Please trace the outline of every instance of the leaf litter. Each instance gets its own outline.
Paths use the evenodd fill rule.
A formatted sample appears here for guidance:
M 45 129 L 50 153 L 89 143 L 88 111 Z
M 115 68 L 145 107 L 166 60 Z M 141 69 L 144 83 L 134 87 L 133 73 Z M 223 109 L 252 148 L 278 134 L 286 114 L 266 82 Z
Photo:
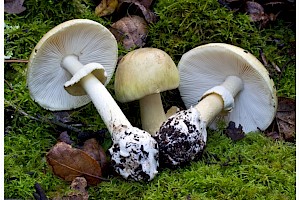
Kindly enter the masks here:
M 283 97 L 279 97 L 278 100 L 278 108 L 273 122 L 264 133 L 265 133 L 266 136 L 270 137 L 275 140 L 282 140 L 290 142 L 295 142 L 296 138 L 296 104 L 294 99 Z
M 117 41 L 121 42 L 125 49 L 128 50 L 134 47 L 141 47 L 145 45 L 146 38 L 148 33 L 148 29 L 146 21 L 141 17 L 134 15 L 128 17 L 124 17 L 111 25 L 110 31 L 114 34 L 117 40 Z
M 91 155 L 83 150 L 76 148 L 74 148 L 70 145 L 64 142 L 59 142 L 54 146 L 50 150 L 46 155 L 47 162 L 53 173 L 57 176 L 65 180 L 66 181 L 71 182 L 77 177 L 84 177 L 87 181 L 88 185 L 96 185 L 103 180 L 105 180 L 102 176 L 102 170 L 100 165 L 98 161 L 94 159 Z
M 113 20 L 113 24 L 111 25 L 110 30 L 116 38 L 124 47 L 127 50 L 138 47 L 142 47 L 146 44 L 146 40 L 148 32 L 148 24 L 154 23 L 157 21 L 157 17 L 154 12 L 152 12 L 150 8 L 153 2 L 152 0 L 140 0 L 142 1 L 134 0 L 119 0 L 121 1 L 113 0 L 102 0 L 99 5 L 95 9 L 95 14 L 101 17 L 108 16 L 112 16 Z
M 4 12 L 11 14 L 19 14 L 26 10 L 27 9 L 23 6 L 24 0 L 4 0 Z

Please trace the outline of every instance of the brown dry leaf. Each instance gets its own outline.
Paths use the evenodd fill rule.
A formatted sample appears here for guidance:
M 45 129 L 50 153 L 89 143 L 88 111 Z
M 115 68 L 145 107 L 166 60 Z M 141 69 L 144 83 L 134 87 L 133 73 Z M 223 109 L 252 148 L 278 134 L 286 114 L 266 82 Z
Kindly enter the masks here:
M 134 15 L 129 17 L 124 17 L 116 22 L 111 26 L 110 30 L 114 35 L 118 41 L 122 43 L 125 48 L 127 50 L 133 47 L 141 47 L 145 45 L 145 40 L 147 36 L 148 32 L 147 25 L 146 21 L 142 18 Z
M 104 150 L 94 137 L 90 139 L 86 140 L 83 145 L 82 150 L 88 154 L 97 161 L 100 165 L 103 173 L 106 171 L 108 164 L 107 158 Z
M 74 144 L 74 143 L 71 139 L 67 132 L 68 131 L 63 131 L 65 132 L 60 133 L 58 140 L 58 141 L 66 143 L 70 145 Z
M 18 14 L 26 10 L 27 9 L 23 6 L 24 0 L 4 0 L 4 12 L 11 14 Z
M 251 17 L 252 21 L 256 22 L 259 21 L 263 21 L 267 19 L 268 19 L 268 15 L 266 13 L 265 15 L 264 8 L 259 3 L 251 1 L 247 1 L 246 3 L 245 10 L 249 15 Z
M 125 2 L 129 3 L 130 2 L 135 3 L 136 2 L 143 6 L 147 9 L 149 9 L 153 2 L 153 0 L 120 0 L 120 3 Z
M 235 127 L 235 123 L 231 121 L 230 121 L 228 126 L 225 131 L 225 134 L 234 141 L 240 140 L 241 139 L 245 137 L 245 134 L 242 129 L 242 126 L 239 124 L 238 128 Z
M 112 14 L 116 9 L 118 5 L 118 0 L 102 0 L 99 5 L 95 8 L 95 14 L 98 16 L 103 17 L 101 16 L 106 16 Z
M 132 4 L 136 6 L 137 6 L 137 7 L 142 13 L 145 19 L 148 23 L 155 23 L 157 21 L 157 17 L 154 12 L 153 12 L 149 9 L 148 4 L 142 1 L 132 0 L 122 0 L 122 3 L 128 3 L 131 8 Z M 128 14 L 132 14 L 134 15 L 138 13 L 130 13 Z M 122 7 L 120 8 L 125 9 L 124 7 L 122 8 Z
M 295 100 L 289 98 L 279 97 L 278 100 L 278 107 L 276 115 L 276 120 L 279 132 L 283 136 L 286 141 L 294 141 L 295 137 L 296 129 L 296 105 Z
M 77 177 L 81 176 L 85 177 L 89 185 L 96 185 L 101 182 L 101 178 L 102 174 L 101 168 L 98 162 L 86 153 L 80 149 L 72 148 L 72 146 L 67 144 L 63 142 L 59 142 L 49 150 L 46 156 L 47 162 L 51 168 L 54 174 L 58 176 L 67 181 L 73 181 Z
M 282 136 L 276 131 L 272 131 L 270 132 L 266 131 L 265 134 L 266 136 L 272 138 L 274 140 L 283 140 Z
M 76 177 L 72 182 L 70 188 L 71 186 L 72 191 L 70 192 L 65 196 L 61 197 L 59 196 L 52 199 L 53 200 L 88 200 L 89 195 L 86 189 L 87 185 L 87 182 L 85 178 L 83 177 Z

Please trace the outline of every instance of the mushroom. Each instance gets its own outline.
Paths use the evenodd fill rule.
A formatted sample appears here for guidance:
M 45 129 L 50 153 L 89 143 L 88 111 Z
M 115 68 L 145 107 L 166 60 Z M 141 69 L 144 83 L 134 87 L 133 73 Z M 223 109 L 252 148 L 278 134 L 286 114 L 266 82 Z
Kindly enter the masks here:
M 243 126 L 244 132 L 247 133 L 259 130 L 265 130 L 271 123 L 276 113 L 277 107 L 277 101 L 276 92 L 273 81 L 270 78 L 268 72 L 258 59 L 247 51 L 238 47 L 232 45 L 221 43 L 212 43 L 194 48 L 183 55 L 178 65 L 180 80 L 179 90 L 184 103 L 188 110 L 181 111 L 168 118 L 160 128 L 156 137 L 159 145 L 160 153 L 160 163 L 167 165 L 180 165 L 190 161 L 200 156 L 206 144 L 206 140 L 207 136 L 206 127 L 215 128 L 218 121 L 222 120 L 228 123 L 231 121 Z
M 165 52 L 156 48 L 141 48 L 130 52 L 127 54 L 119 61 L 115 76 L 115 83 L 114 87 L 117 100 L 123 103 L 132 101 L 139 100 L 141 117 L 142 128 L 147 131 L 153 136 L 167 118 L 162 103 L 160 92 L 177 88 L 179 84 L 179 75 L 177 67 L 169 55 Z
M 158 147 L 156 142 L 149 133 L 132 126 L 110 94 L 105 87 L 113 75 L 117 61 L 117 44 L 116 40 L 110 31 L 99 23 L 86 19 L 74 19 L 63 23 L 50 30 L 37 44 L 32 53 L 28 64 L 27 79 L 27 84 L 32 98 L 40 105 L 46 109 L 53 110 L 66 110 L 76 108 L 84 105 L 92 101 L 97 110 L 108 129 L 112 137 L 113 144 L 110 149 L 112 164 L 116 171 L 125 178 L 131 178 L 135 180 L 152 180 L 157 173 L 158 161 Z

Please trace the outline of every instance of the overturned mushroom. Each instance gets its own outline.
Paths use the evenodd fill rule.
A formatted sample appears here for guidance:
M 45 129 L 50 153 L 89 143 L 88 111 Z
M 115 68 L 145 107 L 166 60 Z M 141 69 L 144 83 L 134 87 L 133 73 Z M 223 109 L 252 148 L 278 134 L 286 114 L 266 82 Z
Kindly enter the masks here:
M 66 110 L 82 106 L 92 101 L 112 136 L 113 144 L 109 151 L 112 156 L 111 160 L 115 170 L 125 178 L 131 178 L 135 180 L 152 180 L 157 173 L 158 161 L 158 149 L 156 141 L 152 138 L 150 134 L 132 126 L 107 90 L 104 85 L 108 83 L 113 74 L 117 60 L 117 44 L 116 40 L 109 30 L 97 22 L 85 19 L 75 19 L 63 23 L 55 27 L 51 30 L 38 42 L 31 55 L 28 66 L 27 78 L 27 82 L 31 97 L 43 107 L 50 110 Z
M 142 127 L 152 135 L 154 135 L 161 125 L 167 119 L 164 110 L 162 103 L 160 92 L 177 88 L 179 84 L 179 75 L 177 67 L 169 55 L 160 49 L 154 48 L 141 48 L 130 52 L 121 59 L 118 65 L 115 76 L 115 91 L 117 100 L 121 102 L 127 102 L 135 100 L 139 100 L 141 116 Z
M 201 154 L 206 144 L 207 133 L 206 132 L 206 127 L 216 128 L 217 121 L 224 120 L 227 124 L 231 121 L 238 125 L 241 124 L 246 133 L 259 130 L 265 130 L 271 123 L 275 115 L 277 107 L 277 99 L 273 81 L 271 80 L 267 71 L 257 58 L 247 51 L 233 45 L 218 43 L 212 43 L 195 48 L 184 54 L 179 62 L 178 67 L 181 81 L 179 87 L 182 98 L 188 110 L 181 111 L 172 116 L 161 126 L 156 138 L 159 144 L 160 154 L 160 159 L 164 164 L 179 165 L 191 161 Z

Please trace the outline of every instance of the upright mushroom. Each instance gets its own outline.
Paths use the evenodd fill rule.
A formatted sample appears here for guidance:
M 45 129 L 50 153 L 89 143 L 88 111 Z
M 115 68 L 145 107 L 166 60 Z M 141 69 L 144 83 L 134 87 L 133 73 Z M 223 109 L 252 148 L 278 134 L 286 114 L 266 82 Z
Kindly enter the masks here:
M 32 53 L 28 64 L 27 79 L 27 84 L 32 98 L 43 107 L 50 110 L 66 110 L 82 106 L 92 101 L 112 136 L 113 144 L 109 150 L 112 156 L 112 163 L 116 171 L 125 178 L 131 178 L 135 180 L 152 180 L 157 173 L 158 161 L 158 147 L 156 141 L 152 138 L 150 134 L 132 126 L 125 116 L 104 85 L 108 83 L 114 72 L 117 61 L 117 44 L 116 40 L 109 30 L 100 24 L 96 22 L 86 19 L 74 19 L 63 23 L 50 30 L 37 44 Z
M 165 52 L 156 48 L 141 48 L 130 52 L 127 54 L 119 61 L 115 76 L 115 86 L 116 99 L 121 102 L 129 102 L 135 100 L 139 100 L 141 116 L 142 128 L 147 131 L 153 136 L 167 118 L 162 103 L 160 92 L 177 88 L 179 84 L 179 75 L 177 67 L 169 55 Z
M 159 145 L 160 153 L 160 159 L 164 164 L 179 165 L 188 162 L 201 154 L 206 143 L 207 134 L 206 129 L 208 125 L 214 129 L 217 121 L 224 120 L 227 124 L 231 121 L 238 125 L 241 124 L 245 133 L 260 130 L 265 130 L 271 123 L 276 113 L 277 105 L 276 91 L 273 82 L 270 78 L 268 72 L 258 59 L 247 51 L 238 47 L 232 45 L 220 43 L 212 43 L 194 48 L 183 55 L 178 65 L 180 80 L 179 90 L 183 100 L 188 110 L 181 111 L 170 117 L 161 127 L 156 137 Z

